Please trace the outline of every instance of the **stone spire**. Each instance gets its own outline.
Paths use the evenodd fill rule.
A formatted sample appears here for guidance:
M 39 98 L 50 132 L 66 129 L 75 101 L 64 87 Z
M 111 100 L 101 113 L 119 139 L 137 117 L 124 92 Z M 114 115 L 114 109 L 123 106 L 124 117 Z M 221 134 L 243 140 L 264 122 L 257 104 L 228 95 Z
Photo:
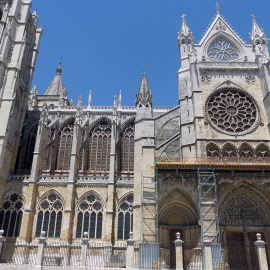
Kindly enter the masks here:
M 250 34 L 250 41 L 253 46 L 254 47 L 256 56 L 262 56 L 262 63 L 268 63 L 269 61 L 269 53 L 267 45 L 267 38 L 262 28 L 260 28 L 256 20 L 254 15 L 251 15 L 253 19 L 252 26 L 252 31 Z
M 60 61 L 58 68 L 56 70 L 56 74 L 48 88 L 45 93 L 45 95 L 49 95 L 60 96 L 63 91 L 65 92 L 65 88 L 62 81 L 61 74 L 62 70 L 61 67 L 61 63 Z
M 250 36 L 251 44 L 255 45 L 259 42 L 260 44 L 264 44 L 267 45 L 267 39 L 263 31 L 264 30 L 260 28 L 256 20 L 254 15 L 251 15 L 253 19 L 252 26 L 252 33 L 251 31 Z
M 152 107 L 152 95 L 149 89 L 146 76 L 145 74 L 145 70 L 143 70 L 143 73 L 139 90 L 138 95 L 136 95 L 136 106 L 139 107 Z
M 187 16 L 184 14 L 181 16 L 183 20 L 182 19 L 182 24 L 181 29 L 179 34 L 178 32 L 178 45 L 180 46 L 182 44 L 193 44 L 193 35 L 188 26 L 185 17 Z

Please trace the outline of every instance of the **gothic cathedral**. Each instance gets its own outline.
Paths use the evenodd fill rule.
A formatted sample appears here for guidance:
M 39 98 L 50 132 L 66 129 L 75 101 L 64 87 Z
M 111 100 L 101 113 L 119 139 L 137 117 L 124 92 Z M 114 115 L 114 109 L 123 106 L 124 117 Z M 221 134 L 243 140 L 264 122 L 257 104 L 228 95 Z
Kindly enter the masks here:
M 55 76 L 45 92 L 39 95 L 36 84 L 31 90 L 32 80 L 42 32 L 36 11 L 30 14 L 31 0 L 0 0 L 0 230 L 4 230 L 3 236 L 28 242 L 36 240 L 44 230 L 49 241 L 79 242 L 86 234 L 91 242 L 124 243 L 133 231 L 133 239 L 139 243 L 158 243 L 164 254 L 164 265 L 175 265 L 172 245 L 178 231 L 184 243 L 184 268 L 195 263 L 199 256 L 201 244 L 207 240 L 222 247 L 225 262 L 232 266 L 234 260 L 233 247 L 238 245 L 243 247 L 243 264 L 252 265 L 252 245 L 256 239 L 256 234 L 260 232 L 270 253 L 270 64 L 267 38 L 253 15 L 249 45 L 244 42 L 221 15 L 218 7 L 212 22 L 200 42 L 196 44 L 183 14 L 181 30 L 178 34 L 178 45 L 180 53 L 180 68 L 178 72 L 178 84 L 179 102 L 177 107 L 154 107 L 145 72 L 143 73 L 134 107 L 122 105 L 121 92 L 114 100 L 113 106 L 95 107 L 91 101 L 91 91 L 86 107 L 79 98 L 77 106 L 69 99 L 61 77 L 62 70 L 61 62 L 57 68 Z

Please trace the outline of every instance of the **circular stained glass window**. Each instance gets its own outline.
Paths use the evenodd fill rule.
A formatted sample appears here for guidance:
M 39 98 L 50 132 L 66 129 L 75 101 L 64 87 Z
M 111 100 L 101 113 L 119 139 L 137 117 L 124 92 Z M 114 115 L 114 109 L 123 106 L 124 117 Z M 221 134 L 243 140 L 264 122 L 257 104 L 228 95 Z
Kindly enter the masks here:
M 243 135 L 248 133 L 255 129 L 258 125 L 260 121 L 260 115 L 258 106 L 256 102 L 252 96 L 243 90 L 231 88 L 227 88 L 225 89 L 221 89 L 214 92 L 207 98 L 205 106 L 205 113 L 207 119 L 213 127 L 219 131 L 229 135 Z

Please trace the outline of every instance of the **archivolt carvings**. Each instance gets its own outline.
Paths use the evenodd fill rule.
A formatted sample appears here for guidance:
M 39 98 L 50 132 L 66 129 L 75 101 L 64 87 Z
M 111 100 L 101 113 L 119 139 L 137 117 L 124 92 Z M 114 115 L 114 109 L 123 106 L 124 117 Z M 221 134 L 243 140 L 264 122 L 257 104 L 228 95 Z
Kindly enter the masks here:
M 236 157 L 243 158 L 250 158 L 254 157 L 259 158 L 270 158 L 270 148 L 264 143 L 259 143 L 255 148 L 255 149 L 248 143 L 247 142 L 243 142 L 238 148 L 236 146 L 229 142 L 225 143 L 221 149 L 218 145 L 213 142 L 210 142 L 206 147 L 207 157 L 218 158 L 223 158 L 221 157 L 230 158 Z
M 230 135 L 243 135 L 249 133 L 255 129 L 258 125 L 260 121 L 260 114 L 258 105 L 254 98 L 245 91 L 239 89 L 233 88 L 224 88 L 213 92 L 207 99 L 205 105 L 205 114 L 207 119 L 212 126 L 217 130 L 223 133 Z
M 220 224 L 223 226 L 260 226 L 270 224 L 270 211 L 268 203 L 264 198 L 263 194 L 258 191 L 257 188 L 246 183 L 244 183 L 226 194 L 225 199 L 220 202 L 219 214 L 220 216 Z

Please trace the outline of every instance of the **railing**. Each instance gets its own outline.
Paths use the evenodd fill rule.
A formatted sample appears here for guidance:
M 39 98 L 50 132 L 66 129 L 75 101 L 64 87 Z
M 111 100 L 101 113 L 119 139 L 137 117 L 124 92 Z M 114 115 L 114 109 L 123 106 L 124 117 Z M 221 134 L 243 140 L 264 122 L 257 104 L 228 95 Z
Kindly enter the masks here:
M 223 165 L 227 164 L 230 165 L 243 165 L 241 164 L 252 165 L 261 164 L 270 165 L 270 158 L 268 157 L 252 157 L 248 158 L 238 157 L 184 157 L 174 156 L 171 156 L 167 157 L 156 157 L 156 162 L 165 162 L 169 163 L 180 162 L 185 164 L 206 163 L 210 165 L 218 165 L 216 164 Z
M 38 243 L 36 242 L 30 243 L 23 241 L 10 240 L 6 240 L 4 243 L 1 254 L 0 259 L 0 263 L 3 264 L 12 265 L 10 264 L 17 265 L 35 265 L 37 255 L 38 247 Z

